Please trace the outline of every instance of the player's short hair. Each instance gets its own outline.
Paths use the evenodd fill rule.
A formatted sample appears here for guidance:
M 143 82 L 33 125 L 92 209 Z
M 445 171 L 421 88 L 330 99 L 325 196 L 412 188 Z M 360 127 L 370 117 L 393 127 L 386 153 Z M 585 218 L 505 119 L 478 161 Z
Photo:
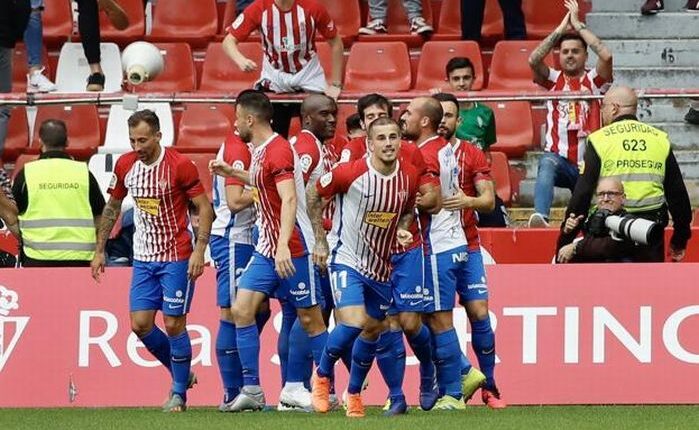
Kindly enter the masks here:
M 438 93 L 431 96 L 435 99 L 442 103 L 444 103 L 449 102 L 454 104 L 456 108 L 457 112 L 458 112 L 460 108 L 459 103 L 457 99 L 453 94 L 449 93 Z
M 346 123 L 346 129 L 348 133 L 352 132 L 352 131 L 361 129 L 360 119 L 360 115 L 357 113 L 353 113 L 353 114 L 346 118 L 345 125 Z
M 394 119 L 390 117 L 381 117 L 373 121 L 369 127 L 367 131 L 367 136 L 370 138 L 375 127 L 389 125 L 394 125 L 398 130 L 398 134 L 400 134 L 400 127 L 398 123 Z
M 64 148 L 67 144 L 67 129 L 66 125 L 62 120 L 56 119 L 47 119 L 41 125 L 39 131 L 39 136 L 41 141 L 46 147 L 53 148 Z
M 465 57 L 453 57 L 447 62 L 446 67 L 446 75 L 447 79 L 454 70 L 464 68 L 470 68 L 473 76 L 475 79 L 475 68 L 471 60 Z
M 154 111 L 147 109 L 138 111 L 134 112 L 127 120 L 129 128 L 135 128 L 142 122 L 146 123 L 150 128 L 153 133 L 160 132 L 160 122 L 158 117 Z
M 579 41 L 582 45 L 585 51 L 587 51 L 588 47 L 588 45 L 586 41 L 579 34 L 575 33 L 567 33 L 563 35 L 562 35 L 558 42 L 556 46 L 560 49 L 561 45 L 564 41 L 571 40 L 575 40 Z
M 429 118 L 431 124 L 434 130 L 438 130 L 437 129 L 442 120 L 443 114 L 443 110 L 440 103 L 435 99 L 430 97 L 426 97 L 420 107 L 421 115 Z
M 260 91 L 249 89 L 250 90 L 245 90 L 239 93 L 236 100 L 236 105 L 247 110 L 255 116 L 266 122 L 270 122 L 273 117 L 273 106 L 268 96 L 264 93 Z
M 364 114 L 365 110 L 371 106 L 377 105 L 382 107 L 386 109 L 389 117 L 392 116 L 393 108 L 392 103 L 384 96 L 380 94 L 376 93 L 371 93 L 362 97 L 358 100 L 357 107 L 357 111 L 361 120 L 364 120 Z

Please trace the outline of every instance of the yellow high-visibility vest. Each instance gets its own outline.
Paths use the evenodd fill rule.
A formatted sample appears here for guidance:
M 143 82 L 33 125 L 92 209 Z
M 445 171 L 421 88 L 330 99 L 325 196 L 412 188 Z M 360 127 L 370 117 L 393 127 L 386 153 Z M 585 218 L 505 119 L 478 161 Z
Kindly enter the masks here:
M 32 259 L 57 261 L 74 260 L 89 260 L 93 259 L 96 243 L 96 231 L 89 196 L 89 171 L 86 163 L 60 158 L 34 160 L 26 164 L 24 169 L 28 198 L 28 206 L 24 214 L 19 216 L 24 254 Z
M 665 177 L 666 163 L 671 147 L 667 134 L 663 131 L 635 120 L 621 120 L 608 125 L 589 135 L 589 140 L 600 158 L 600 178 L 616 177 L 623 183 L 626 195 L 625 209 L 631 213 L 648 211 L 657 209 L 665 204 L 665 199 L 663 182 Z

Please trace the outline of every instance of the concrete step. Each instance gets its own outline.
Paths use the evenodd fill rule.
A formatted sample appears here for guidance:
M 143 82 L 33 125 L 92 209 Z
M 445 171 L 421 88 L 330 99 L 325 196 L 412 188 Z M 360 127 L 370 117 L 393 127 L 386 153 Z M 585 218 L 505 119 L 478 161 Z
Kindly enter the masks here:
M 592 12 L 631 12 L 640 14 L 641 5 L 645 2 L 642 0 L 592 0 Z M 683 11 L 684 5 L 686 4 L 686 0 L 665 0 L 664 5 L 665 12 L 676 12 Z
M 694 125 L 683 122 L 670 122 L 666 123 L 652 123 L 652 125 L 661 129 L 668 133 L 673 146 L 673 150 L 677 151 L 682 150 L 695 150 L 699 149 L 699 126 Z
M 645 67 L 641 68 L 635 67 L 614 67 L 614 83 L 626 85 L 636 88 L 696 88 L 699 84 L 699 65 L 692 67 Z
M 667 39 L 669 34 L 678 39 L 689 38 L 697 38 L 699 34 L 699 13 L 673 12 L 668 12 L 652 16 L 643 16 L 638 13 L 598 12 L 587 13 L 586 20 L 587 24 L 597 36 L 603 40 L 614 39 L 634 39 L 638 38 L 651 39 Z M 638 4 L 639 9 L 642 2 L 639 0 Z M 607 0 L 611 3 L 615 3 L 616 1 Z
M 640 98 L 637 114 L 641 121 L 650 123 L 673 122 L 681 122 L 689 109 L 691 101 L 688 99 L 644 99 Z
M 670 39 L 652 39 L 616 40 L 604 40 L 605 45 L 613 52 L 614 67 L 699 67 L 699 39 L 684 39 L 680 40 Z M 597 61 L 597 56 L 589 49 L 588 67 L 594 67 Z

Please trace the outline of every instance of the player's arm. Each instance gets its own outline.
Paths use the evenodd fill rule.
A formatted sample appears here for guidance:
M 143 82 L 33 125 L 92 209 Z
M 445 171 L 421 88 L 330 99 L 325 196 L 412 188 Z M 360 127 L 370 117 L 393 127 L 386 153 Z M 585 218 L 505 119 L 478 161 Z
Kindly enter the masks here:
M 472 209 L 486 213 L 492 212 L 495 206 L 495 195 L 493 182 L 491 180 L 483 178 L 475 183 L 475 185 L 478 197 L 467 196 L 461 188 L 456 195 L 446 199 L 444 199 L 443 206 L 444 209 L 452 211 L 463 209 Z
M 226 199 L 228 207 L 233 214 L 237 213 L 251 206 L 254 202 L 252 193 L 240 185 L 228 185 L 225 187 Z
M 332 38 L 327 41 L 331 51 L 332 66 L 331 77 L 332 80 L 330 85 L 326 89 L 325 94 L 334 99 L 337 100 L 341 92 L 342 86 L 342 78 L 344 59 L 344 50 L 341 37 L 338 33 L 334 38 Z
M 294 178 L 280 180 L 275 185 L 281 201 L 280 220 L 280 231 L 275 258 L 275 268 L 280 277 L 287 278 L 293 275 L 295 271 L 291 258 L 291 252 L 289 247 L 289 243 L 295 225 L 297 205 L 297 196 Z
M 238 46 L 239 42 L 244 41 L 254 30 L 258 29 L 260 24 L 259 19 L 263 13 L 256 2 L 251 5 L 239 14 L 228 29 L 228 33 L 224 38 L 222 45 L 224 51 L 236 64 L 243 72 L 250 72 L 258 69 L 258 65 L 253 61 L 243 55 Z
M 20 233 L 18 221 L 18 210 L 16 204 L 10 199 L 2 192 L 0 192 L 0 217 L 4 222 L 11 233 L 18 239 L 20 238 Z
M 544 63 L 544 59 L 553 48 L 561 37 L 565 32 L 569 24 L 571 15 L 569 11 L 564 17 L 559 25 L 549 36 L 544 39 L 530 55 L 528 62 L 533 74 L 533 79 L 535 83 L 542 84 L 548 80 L 549 72 L 548 66 Z
M 413 239 L 413 234 L 409 230 L 409 229 L 415 218 L 414 213 L 411 206 L 408 211 L 402 214 L 398 222 L 397 230 L 396 234 L 398 243 L 402 246 L 407 247 L 412 243 Z
M 416 198 L 416 206 L 421 212 L 429 214 L 436 214 L 441 210 L 442 204 L 441 191 L 439 185 L 432 182 L 425 182 L 420 185 L 418 194 Z
M 105 249 L 107 241 L 114 226 L 121 212 L 122 200 L 111 196 L 103 210 L 99 224 L 97 225 L 96 244 L 95 254 L 91 262 L 92 277 L 98 282 L 100 281 L 100 274 L 104 272 L 105 262 Z
M 595 34 L 580 21 L 578 16 L 579 8 L 577 0 L 565 0 L 565 7 L 569 10 L 570 22 L 575 30 L 585 41 L 590 48 L 598 57 L 596 68 L 597 74 L 606 81 L 612 81 L 612 52 Z
M 203 193 L 191 198 L 192 204 L 196 207 L 199 218 L 199 225 L 197 231 L 197 236 L 194 249 L 189 261 L 188 271 L 188 275 L 191 280 L 195 280 L 203 273 L 204 263 L 204 253 L 209 242 L 212 223 L 214 218 L 214 213 L 211 205 L 205 193 Z
M 216 174 L 224 177 L 228 177 L 237 179 L 245 184 L 250 185 L 250 181 L 249 172 L 245 170 L 235 168 L 231 166 L 223 160 L 210 160 L 209 165 L 209 170 L 212 174 Z
M 307 207 L 308 214 L 312 225 L 315 241 L 312 257 L 313 263 L 317 265 L 322 271 L 327 267 L 327 259 L 329 252 L 329 247 L 327 242 L 326 233 L 323 223 L 323 214 L 324 200 L 319 193 L 315 183 L 313 183 L 308 186 L 306 191 Z

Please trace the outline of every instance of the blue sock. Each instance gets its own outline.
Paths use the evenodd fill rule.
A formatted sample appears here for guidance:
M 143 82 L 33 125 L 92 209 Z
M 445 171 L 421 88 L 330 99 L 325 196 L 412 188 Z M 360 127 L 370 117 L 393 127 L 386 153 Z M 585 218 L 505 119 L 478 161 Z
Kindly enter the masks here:
M 223 386 L 224 390 L 224 402 L 230 401 L 237 396 L 242 385 L 242 370 L 236 342 L 236 327 L 232 322 L 225 320 L 220 320 L 219 329 L 216 341 L 216 355 Z
M 252 324 L 245 327 L 236 326 L 236 341 L 238 348 L 243 374 L 243 386 L 254 385 L 259 385 L 259 360 L 260 342 L 258 330 L 256 324 Z
M 180 395 L 186 402 L 186 394 L 191 366 L 192 352 L 190 339 L 187 330 L 177 335 L 169 337 L 171 356 L 171 364 L 173 380 L 172 392 Z
M 285 385 L 286 379 L 289 350 L 289 334 L 296 318 L 296 310 L 293 305 L 285 301 L 280 302 L 282 313 L 282 322 L 277 344 L 277 350 L 280 363 L 281 381 L 283 387 Z
M 327 343 L 328 337 L 329 336 L 327 330 L 323 331 L 323 332 L 313 336 L 309 336 L 311 350 L 313 361 L 316 365 L 319 365 L 322 357 L 323 351 Z
M 352 350 L 352 345 L 363 329 L 345 325 L 341 323 L 336 326 L 332 332 L 328 335 L 326 345 L 323 351 L 320 363 L 317 368 L 317 372 L 320 376 L 327 377 L 332 377 L 334 374 L 334 365 L 343 354 L 345 350 Z
M 256 324 L 258 329 L 258 333 L 262 333 L 263 329 L 270 318 L 271 316 L 271 311 L 270 309 L 266 309 L 266 310 L 258 312 L 255 316 Z
M 454 328 L 438 334 L 434 334 L 435 353 L 434 357 L 436 366 L 437 376 L 437 380 L 440 387 L 440 392 L 443 388 L 445 394 L 460 399 L 462 395 L 461 388 L 461 358 L 462 354 L 460 349 L 457 335 L 455 329 Z
M 289 333 L 289 352 L 288 361 L 286 369 L 286 382 L 300 382 L 304 381 L 309 362 L 311 361 L 311 343 L 309 337 L 302 327 L 299 319 L 297 317 Z
M 432 388 L 435 373 L 435 369 L 432 356 L 432 348 L 431 335 L 429 329 L 423 324 L 419 332 L 414 336 L 408 338 L 409 345 L 420 363 L 420 367 L 421 387 L 427 390 Z
M 156 326 L 154 325 L 151 331 L 141 338 L 140 337 L 141 342 L 145 345 L 149 352 L 172 374 L 171 365 L 170 343 L 166 334 Z
M 343 352 L 340 358 L 345 366 L 348 372 L 351 370 L 352 354 L 352 348 L 348 348 L 347 350 L 343 351 Z
M 472 334 L 472 346 L 478 361 L 480 369 L 486 377 L 485 387 L 495 389 L 494 371 L 495 363 L 495 338 L 490 321 L 489 317 L 485 319 L 471 322 Z
M 405 371 L 405 348 L 403 342 L 403 335 L 402 331 L 397 331 L 389 330 L 381 334 L 378 340 L 376 352 L 377 364 L 386 383 L 389 389 L 389 397 L 403 395 L 402 385 Z
M 461 371 L 461 375 L 467 375 L 470 371 L 472 367 L 472 366 L 470 362 L 464 353 L 462 352 L 460 360 Z
M 376 355 L 377 341 L 371 341 L 358 336 L 354 343 L 352 354 L 352 363 L 349 381 L 347 390 L 349 394 L 356 394 L 360 393 L 363 384 L 370 369 Z

